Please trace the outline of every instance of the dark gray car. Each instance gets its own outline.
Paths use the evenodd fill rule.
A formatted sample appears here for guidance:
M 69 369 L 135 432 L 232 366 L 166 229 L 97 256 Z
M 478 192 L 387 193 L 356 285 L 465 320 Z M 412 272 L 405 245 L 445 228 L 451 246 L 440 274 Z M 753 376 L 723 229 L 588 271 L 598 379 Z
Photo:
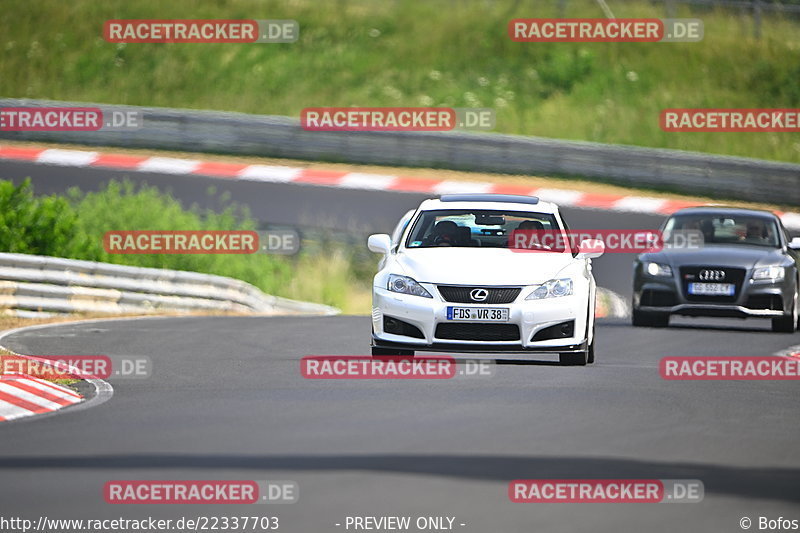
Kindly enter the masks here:
M 790 240 L 779 218 L 771 212 L 737 208 L 697 207 L 680 210 L 668 218 L 661 228 L 666 245 L 660 252 L 640 254 L 634 265 L 633 326 L 668 326 L 670 315 L 771 318 L 773 332 L 794 332 L 800 326 L 798 316 L 800 277 L 800 237 Z

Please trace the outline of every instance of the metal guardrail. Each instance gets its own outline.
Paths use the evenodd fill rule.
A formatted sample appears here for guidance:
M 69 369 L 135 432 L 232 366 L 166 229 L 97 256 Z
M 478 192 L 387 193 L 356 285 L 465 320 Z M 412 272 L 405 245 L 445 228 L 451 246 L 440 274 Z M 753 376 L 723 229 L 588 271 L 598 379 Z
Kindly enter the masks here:
M 324 132 L 303 130 L 296 118 L 190 110 L 12 99 L 0 99 L 0 107 L 51 106 L 99 107 L 107 111 L 137 111 L 143 114 L 144 126 L 136 130 L 109 132 L 22 132 L 0 131 L 0 138 L 30 141 L 44 141 L 106 146 L 236 154 L 381 165 L 426 167 L 498 173 L 577 176 L 639 187 L 679 190 L 684 193 L 800 206 L 800 165 L 739 157 L 724 156 L 693 152 L 487 133 L 445 132 Z
M 183 271 L 125 266 L 105 263 L 24 254 L 0 253 L 0 309 L 6 309 L 5 313 L 20 316 L 39 316 L 64 313 L 82 313 L 113 314 L 170 311 L 195 311 L 199 310 L 270 314 L 299 314 L 330 315 L 339 313 L 337 309 L 323 305 L 296 301 L 265 294 L 255 287 L 242 281 L 226 277 Z

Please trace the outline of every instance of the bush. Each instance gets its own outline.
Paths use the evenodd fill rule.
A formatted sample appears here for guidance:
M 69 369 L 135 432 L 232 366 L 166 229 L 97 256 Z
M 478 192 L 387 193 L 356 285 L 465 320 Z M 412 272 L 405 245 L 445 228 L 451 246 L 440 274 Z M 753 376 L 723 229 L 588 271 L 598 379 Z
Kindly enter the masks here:
M 101 191 L 85 193 L 74 187 L 66 196 L 34 196 L 30 181 L 26 180 L 18 186 L 9 181 L 0 181 L 0 251 L 62 257 L 145 267 L 193 271 L 237 278 L 252 284 L 270 294 L 313 301 L 339 307 L 348 312 L 367 312 L 369 308 L 369 281 L 374 270 L 373 258 L 361 247 L 348 246 L 326 239 L 296 257 L 273 256 L 261 254 L 236 255 L 228 254 L 109 254 L 103 247 L 103 235 L 109 231 L 138 230 L 257 230 L 257 224 L 246 208 L 231 203 L 225 195 L 221 197 L 222 211 L 201 210 L 195 206 L 186 210 L 177 200 L 153 187 L 145 186 L 137 187 L 130 181 L 111 181 Z M 214 189 L 208 190 L 209 195 L 215 195 Z
M 59 256 L 73 258 L 81 258 L 95 256 L 102 248 L 101 242 L 93 243 L 80 230 L 81 226 L 76 211 L 67 199 L 55 196 L 35 198 L 29 180 L 26 180 L 18 186 L 9 181 L 0 181 L 0 250 L 8 252 Z

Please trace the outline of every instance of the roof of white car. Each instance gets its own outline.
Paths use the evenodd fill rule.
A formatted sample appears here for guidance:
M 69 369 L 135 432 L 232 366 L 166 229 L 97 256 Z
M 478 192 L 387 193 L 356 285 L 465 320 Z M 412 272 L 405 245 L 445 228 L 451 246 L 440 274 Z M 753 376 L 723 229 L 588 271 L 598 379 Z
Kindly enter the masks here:
M 420 210 L 467 209 L 508 210 L 514 210 L 538 213 L 552 214 L 558 212 L 558 206 L 553 203 L 539 200 L 532 196 L 497 195 L 485 194 L 464 194 L 460 195 L 446 195 L 441 198 L 424 200 L 420 206 Z

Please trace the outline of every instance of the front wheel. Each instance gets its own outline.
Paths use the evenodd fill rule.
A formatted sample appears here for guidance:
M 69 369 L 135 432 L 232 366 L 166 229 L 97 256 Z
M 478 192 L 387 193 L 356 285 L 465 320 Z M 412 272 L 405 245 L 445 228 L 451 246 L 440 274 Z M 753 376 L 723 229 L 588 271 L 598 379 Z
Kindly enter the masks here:
M 669 324 L 670 315 L 667 313 L 651 312 L 641 311 L 634 308 L 632 312 L 632 325 L 636 327 L 667 327 Z
M 407 350 L 386 348 L 376 347 L 373 346 L 371 349 L 371 356 L 414 356 L 415 351 L 411 350 Z
M 772 332 L 793 333 L 798 329 L 798 300 L 797 295 L 795 295 L 792 310 L 789 314 L 785 314 L 781 317 L 772 319 Z
M 559 353 L 559 363 L 564 366 L 584 366 L 587 364 L 589 356 L 589 350 L 585 351 L 570 353 Z

